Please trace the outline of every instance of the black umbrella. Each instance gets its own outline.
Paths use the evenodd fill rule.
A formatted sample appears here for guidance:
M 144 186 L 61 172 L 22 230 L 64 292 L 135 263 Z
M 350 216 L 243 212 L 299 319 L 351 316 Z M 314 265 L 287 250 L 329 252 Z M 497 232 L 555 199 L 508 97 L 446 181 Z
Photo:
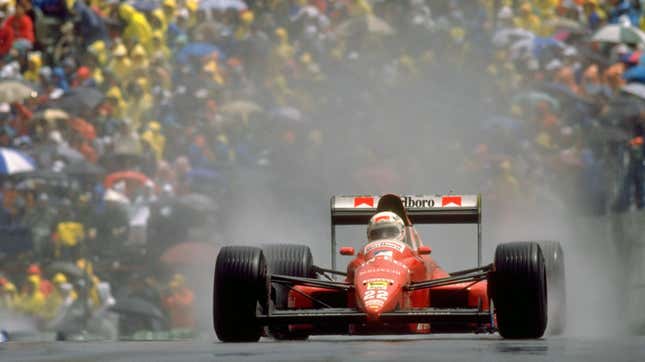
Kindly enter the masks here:
M 197 212 L 204 213 L 211 213 L 217 211 L 217 205 L 213 199 L 203 194 L 192 193 L 181 197 L 177 200 L 177 206 Z
M 30 188 L 29 185 L 47 185 L 55 187 L 57 186 L 66 187 L 70 186 L 70 180 L 65 174 L 58 172 L 43 170 L 37 170 L 14 175 L 12 179 L 16 180 L 21 187 Z
M 103 101 L 104 97 L 103 93 L 93 88 L 85 87 L 80 87 L 66 93 L 60 98 L 50 104 L 52 107 L 61 109 L 71 114 L 81 114 L 91 112 Z
M 538 86 L 539 90 L 547 93 L 559 99 L 564 102 L 569 102 L 580 103 L 586 105 L 594 105 L 593 100 L 582 97 L 574 92 L 566 86 L 558 83 L 545 82 Z
M 78 278 L 82 278 L 84 275 L 84 271 L 74 264 L 67 262 L 54 262 L 48 266 L 47 269 L 52 274 L 60 272 L 70 277 Z
M 138 315 L 160 320 L 164 320 L 165 318 L 163 314 L 156 306 L 149 302 L 140 298 L 134 297 L 132 298 L 125 298 L 117 301 L 110 309 L 114 312 L 122 314 L 131 314 Z
M 98 177 L 106 173 L 106 170 L 99 166 L 86 161 L 77 161 L 71 163 L 64 168 L 63 172 L 70 175 L 83 177 L 84 176 L 94 177 Z

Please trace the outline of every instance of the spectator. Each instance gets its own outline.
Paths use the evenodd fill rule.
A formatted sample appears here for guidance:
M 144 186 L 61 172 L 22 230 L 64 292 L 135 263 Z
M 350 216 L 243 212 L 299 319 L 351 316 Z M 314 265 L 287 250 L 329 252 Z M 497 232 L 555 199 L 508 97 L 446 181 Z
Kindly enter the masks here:
M 9 16 L 6 21 L 6 25 L 12 29 L 15 46 L 23 50 L 28 50 L 33 48 L 35 39 L 33 21 L 25 13 L 25 9 L 21 2 L 16 5 L 16 11 L 14 15 Z
M 162 302 L 170 318 L 170 329 L 181 329 L 194 330 L 195 326 L 194 311 L 194 294 L 185 284 L 185 278 L 179 274 L 175 274 L 169 283 L 169 291 Z

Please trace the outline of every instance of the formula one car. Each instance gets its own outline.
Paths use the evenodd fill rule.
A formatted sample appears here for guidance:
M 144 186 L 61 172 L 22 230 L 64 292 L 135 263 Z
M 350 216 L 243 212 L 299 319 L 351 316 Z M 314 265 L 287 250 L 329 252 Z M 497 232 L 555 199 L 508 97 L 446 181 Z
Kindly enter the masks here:
M 515 242 L 497 245 L 493 263 L 481 265 L 481 204 L 479 195 L 387 196 L 336 196 L 331 199 L 332 238 L 332 269 L 314 266 L 311 252 L 307 246 L 283 244 L 258 247 L 240 246 L 226 246 L 220 250 L 215 267 L 213 313 L 215 332 L 220 340 L 226 342 L 243 342 L 258 341 L 261 336 L 272 336 L 277 339 L 305 339 L 310 335 L 333 334 L 409 334 L 485 332 L 498 332 L 503 338 L 541 338 L 549 324 L 550 333 L 562 332 L 564 311 L 564 264 L 562 250 L 558 242 Z M 431 248 L 423 244 L 412 223 L 477 224 L 477 267 L 450 273 L 444 271 L 430 256 Z M 368 240 L 347 267 L 346 272 L 336 270 L 336 225 L 368 225 Z M 340 247 L 340 255 L 355 255 L 354 247 Z M 547 309 L 553 309 L 549 319 Z

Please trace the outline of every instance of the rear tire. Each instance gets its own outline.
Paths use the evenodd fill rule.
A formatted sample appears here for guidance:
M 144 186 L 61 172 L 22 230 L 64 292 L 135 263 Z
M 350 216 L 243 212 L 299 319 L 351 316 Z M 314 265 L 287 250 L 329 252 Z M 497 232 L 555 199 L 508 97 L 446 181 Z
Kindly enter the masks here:
M 298 277 L 315 278 L 316 275 L 313 266 L 313 258 L 309 247 L 305 245 L 289 244 L 271 244 L 262 247 L 267 261 L 269 273 Z M 273 326 L 268 329 L 272 336 L 278 340 L 306 340 L 309 336 L 308 334 L 296 331 L 290 331 L 288 326 Z M 282 285 L 275 285 L 273 290 L 274 304 L 277 309 L 288 309 L 288 297 L 290 289 Z
M 547 294 L 546 275 L 544 259 L 539 244 L 534 242 L 515 242 L 498 245 L 495 252 L 494 269 L 490 286 L 496 314 L 497 327 L 501 336 L 508 339 L 539 338 L 544 334 L 547 321 Z
M 562 334 L 566 326 L 566 290 L 565 277 L 564 254 L 560 243 L 556 241 L 538 241 L 544 256 L 547 280 L 548 309 L 549 313 L 547 327 L 547 333 L 554 335 Z
M 258 308 L 266 307 L 268 294 L 267 285 L 267 265 L 261 248 L 240 246 L 228 246 L 221 249 L 218 255 L 215 268 L 213 304 L 213 314 L 214 328 L 218 338 L 224 342 L 257 342 L 262 335 L 263 329 L 256 317 Z

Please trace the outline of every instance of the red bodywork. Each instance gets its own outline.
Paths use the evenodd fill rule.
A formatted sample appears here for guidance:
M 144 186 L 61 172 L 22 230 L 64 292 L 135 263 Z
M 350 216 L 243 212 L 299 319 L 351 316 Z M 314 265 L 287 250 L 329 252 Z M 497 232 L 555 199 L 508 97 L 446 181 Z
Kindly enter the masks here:
M 405 290 L 412 283 L 450 277 L 429 255 L 420 255 L 418 249 L 422 243 L 412 225 L 406 227 L 407 233 L 406 242 L 383 240 L 371 242 L 363 246 L 356 257 L 348 264 L 346 281 L 355 287 L 349 291 L 341 291 L 327 288 L 297 285 L 289 292 L 289 309 L 305 309 L 318 308 L 310 296 L 336 308 L 353 308 L 366 313 L 368 322 L 350 325 L 347 333 L 354 334 L 455 332 L 474 332 L 480 327 L 475 323 L 443 323 L 437 326 L 426 323 L 405 323 L 394 325 L 381 322 L 379 318 L 382 313 L 397 311 L 411 311 L 421 308 L 476 308 L 484 312 L 489 311 L 489 299 L 487 293 L 487 280 L 465 282 L 436 287 L 429 289 Z M 319 331 L 311 325 L 290 325 L 289 329 L 315 334 Z

